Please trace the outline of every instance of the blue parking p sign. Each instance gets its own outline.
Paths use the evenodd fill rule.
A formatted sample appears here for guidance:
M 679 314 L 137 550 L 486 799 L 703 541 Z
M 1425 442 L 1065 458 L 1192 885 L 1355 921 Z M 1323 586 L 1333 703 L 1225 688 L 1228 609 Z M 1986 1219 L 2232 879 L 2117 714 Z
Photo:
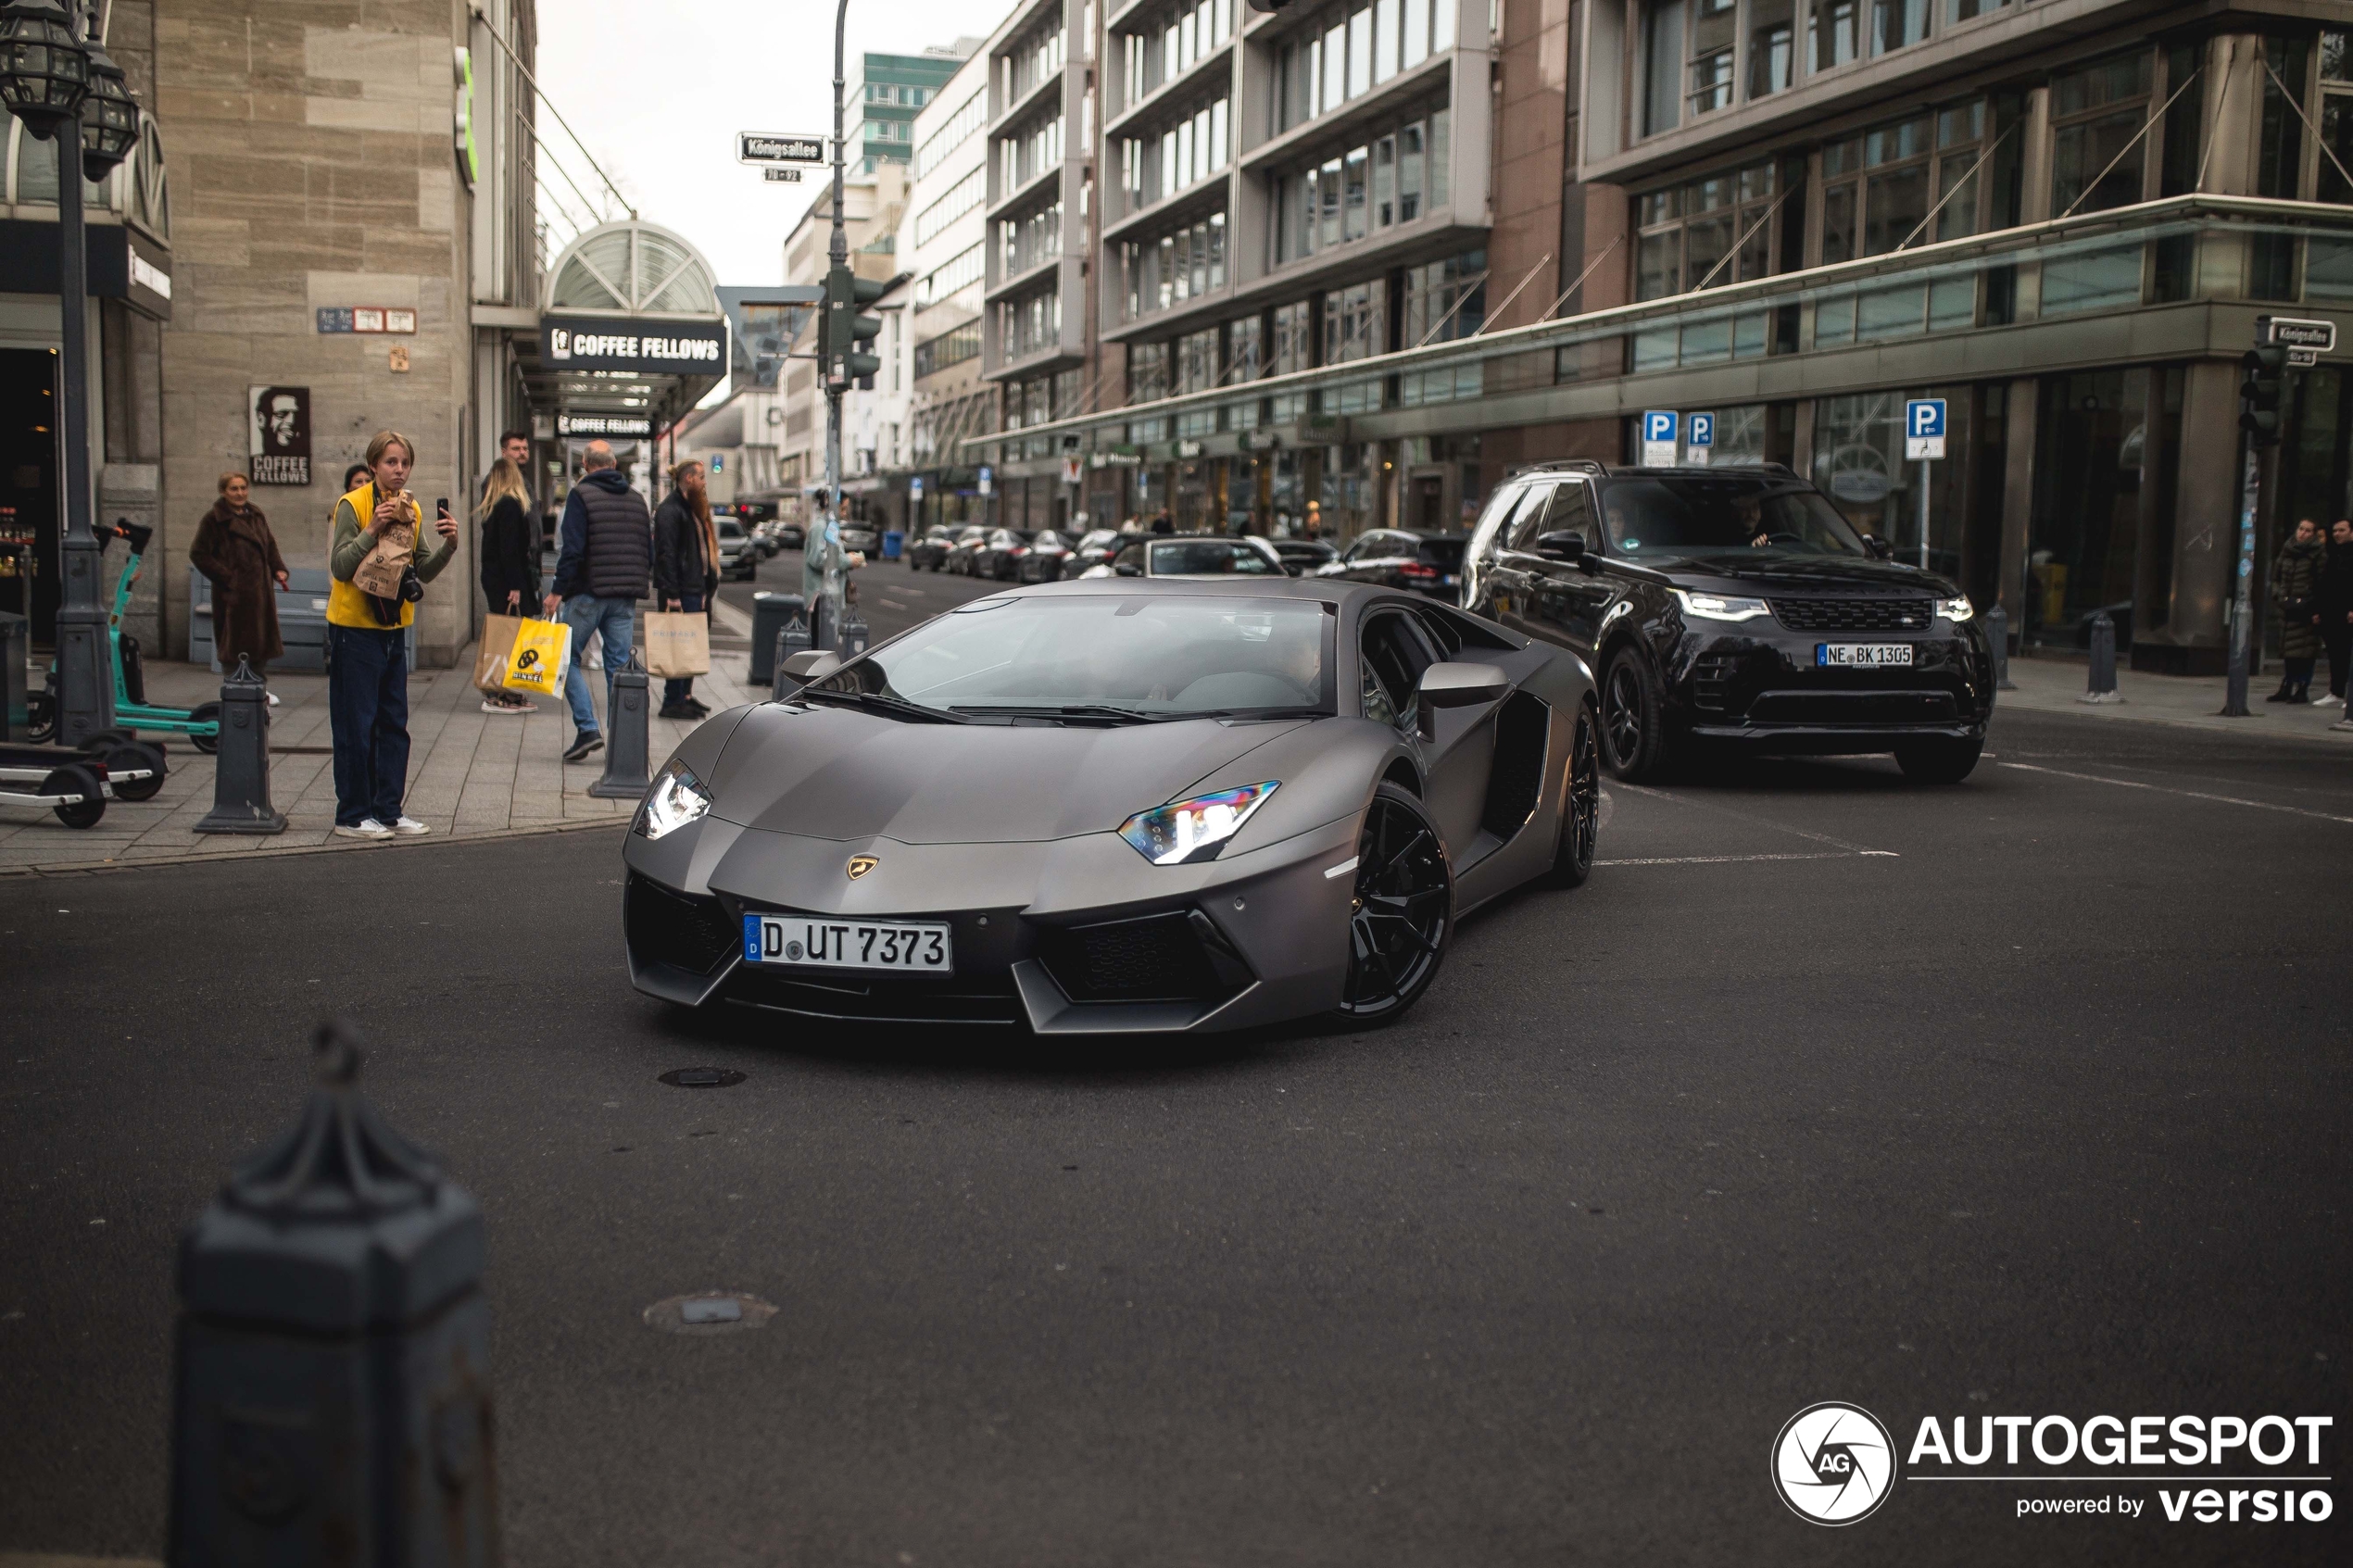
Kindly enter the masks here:
M 1641 466 L 1653 467 L 1668 467 L 1676 464 L 1680 419 L 1677 411 L 1649 410 L 1640 416 Z
M 1909 399 L 1906 405 L 1906 457 L 1907 460 L 1938 460 L 1944 458 L 1947 426 L 1947 403 L 1942 398 Z

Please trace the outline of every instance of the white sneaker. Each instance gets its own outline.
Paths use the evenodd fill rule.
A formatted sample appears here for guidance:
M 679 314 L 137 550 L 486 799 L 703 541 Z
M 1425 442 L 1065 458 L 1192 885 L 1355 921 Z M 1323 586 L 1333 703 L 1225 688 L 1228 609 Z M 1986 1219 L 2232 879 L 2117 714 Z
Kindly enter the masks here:
M 275 708 L 281 705 L 279 697 L 273 693 L 266 693 L 267 705 L 271 708 Z
M 363 820 L 359 824 L 348 826 L 338 824 L 333 830 L 333 835 L 366 840 L 383 840 L 390 837 L 395 831 L 371 818 Z
M 428 825 L 418 820 L 406 815 L 399 816 L 389 831 L 394 834 L 404 836 L 414 836 L 426 834 L 431 831 Z

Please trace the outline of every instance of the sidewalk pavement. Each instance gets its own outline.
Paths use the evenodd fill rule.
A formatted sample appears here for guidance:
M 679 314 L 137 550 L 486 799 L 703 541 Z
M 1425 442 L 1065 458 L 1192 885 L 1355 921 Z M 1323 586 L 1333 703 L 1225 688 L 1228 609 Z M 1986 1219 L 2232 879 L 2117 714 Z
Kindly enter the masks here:
M 50 811 L 23 805 L 0 805 L 0 875 L 87 872 L 128 866 L 335 850 L 381 851 L 460 839 L 570 831 L 626 822 L 636 804 L 586 794 L 603 772 L 607 751 L 568 766 L 560 755 L 573 738 L 567 707 L 560 699 L 535 698 L 538 711 L 522 717 L 484 714 L 472 679 L 472 647 L 456 669 L 411 671 L 409 686 L 412 748 L 406 810 L 431 828 L 429 836 L 374 842 L 334 838 L 331 734 L 324 676 L 306 673 L 273 673 L 270 685 L 280 699 L 271 727 L 272 804 L 289 820 L 285 833 L 271 837 L 197 834 L 192 828 L 214 805 L 214 762 L 182 737 L 167 737 L 170 775 L 160 795 L 145 803 L 110 800 L 101 822 L 87 830 L 67 829 Z M 697 695 L 716 712 L 768 695 L 748 684 L 749 617 L 724 603 L 714 608 L 712 672 L 696 679 Z M 218 697 L 220 678 L 203 666 L 156 661 L 145 669 L 149 701 L 185 709 Z M 649 716 L 649 765 L 658 768 L 695 725 Z M 585 671 L 601 719 L 605 706 L 604 673 Z M 659 709 L 661 681 L 649 676 L 649 704 Z
M 1995 709 L 2071 713 L 2103 721 L 2152 722 L 2257 737 L 2353 748 L 2353 733 L 2332 733 L 2330 726 L 2347 716 L 2343 702 L 2325 698 L 2326 664 L 2315 689 L 2322 699 L 2309 705 L 2268 704 L 2261 699 L 2279 685 L 2277 660 L 2268 661 L 2265 675 L 2249 681 L 2248 718 L 2221 718 L 2227 685 L 2223 677 L 2176 677 L 2118 670 L 2118 692 L 2123 701 L 2095 704 L 2081 702 L 2087 684 L 2087 664 L 2082 659 L 2011 658 L 2008 675 L 2019 690 L 1998 694 Z

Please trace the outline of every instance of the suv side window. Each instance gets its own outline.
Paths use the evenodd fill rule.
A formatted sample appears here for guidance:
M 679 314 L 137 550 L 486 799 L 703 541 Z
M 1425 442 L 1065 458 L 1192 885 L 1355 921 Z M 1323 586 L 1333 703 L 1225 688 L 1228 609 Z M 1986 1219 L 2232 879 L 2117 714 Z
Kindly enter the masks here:
M 1553 484 L 1547 506 L 1525 508 L 1513 521 L 1507 547 L 1520 551 L 1532 550 L 1535 540 L 1543 533 L 1557 532 L 1577 532 L 1585 537 L 1589 549 L 1598 546 L 1588 486 L 1573 480 Z
M 1475 526 L 1466 557 L 1472 562 L 1489 558 L 1516 509 L 1528 502 L 1529 495 L 1541 496 L 1544 487 L 1541 484 L 1507 484 L 1497 492 Z
M 1440 658 L 1414 619 L 1402 611 L 1386 611 L 1366 619 L 1361 635 L 1360 647 L 1365 716 L 1394 726 L 1408 722 L 1414 710 L 1414 696 L 1423 672 Z
M 1531 487 L 1530 499 L 1515 513 L 1505 533 L 1503 547 L 1515 551 L 1524 551 L 1530 547 L 1536 535 L 1548 528 L 1545 520 L 1558 503 L 1558 497 L 1574 486 L 1549 483 Z

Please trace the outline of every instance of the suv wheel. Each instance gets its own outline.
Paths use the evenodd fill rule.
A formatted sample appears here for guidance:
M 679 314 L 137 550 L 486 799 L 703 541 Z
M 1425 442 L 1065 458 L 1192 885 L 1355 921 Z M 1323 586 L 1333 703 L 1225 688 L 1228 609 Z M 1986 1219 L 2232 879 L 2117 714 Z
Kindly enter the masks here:
M 1907 779 L 1923 784 L 1949 784 L 1960 783 L 1972 771 L 1982 751 L 1983 739 L 1959 740 L 1934 738 L 1903 744 L 1894 747 L 1897 763 Z
M 1620 780 L 1638 783 L 1660 776 L 1670 762 L 1671 742 L 1663 697 L 1655 678 L 1638 652 L 1630 646 L 1621 648 L 1608 665 L 1602 694 L 1603 749 L 1608 770 Z

